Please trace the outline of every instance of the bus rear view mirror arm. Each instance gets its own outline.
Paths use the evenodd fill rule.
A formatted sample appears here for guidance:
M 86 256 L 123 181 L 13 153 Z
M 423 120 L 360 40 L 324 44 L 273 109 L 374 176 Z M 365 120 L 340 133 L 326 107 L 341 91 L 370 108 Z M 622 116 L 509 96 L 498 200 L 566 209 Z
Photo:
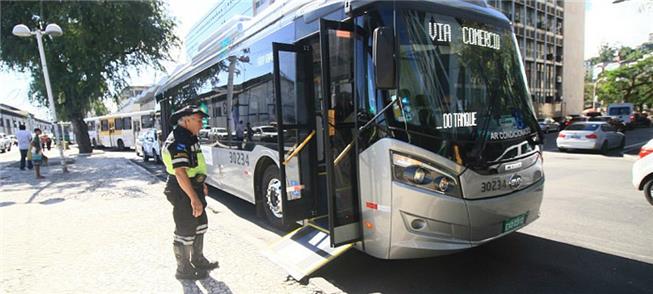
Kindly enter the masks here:
M 396 88 L 396 70 L 394 52 L 395 44 L 393 28 L 389 27 L 379 27 L 374 30 L 373 37 L 373 57 L 375 80 L 376 87 L 379 89 L 392 89 Z

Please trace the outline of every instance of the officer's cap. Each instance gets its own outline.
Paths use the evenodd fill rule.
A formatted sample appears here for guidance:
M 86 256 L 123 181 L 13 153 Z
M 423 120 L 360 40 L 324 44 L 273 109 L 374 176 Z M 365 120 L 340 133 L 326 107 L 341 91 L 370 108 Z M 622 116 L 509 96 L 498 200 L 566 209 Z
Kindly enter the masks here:
M 203 117 L 208 117 L 208 114 L 203 111 L 199 108 L 191 105 L 188 105 L 178 110 L 172 114 L 170 119 L 171 119 L 172 124 L 176 124 L 179 119 L 185 116 L 187 116 L 195 114 L 199 114 Z

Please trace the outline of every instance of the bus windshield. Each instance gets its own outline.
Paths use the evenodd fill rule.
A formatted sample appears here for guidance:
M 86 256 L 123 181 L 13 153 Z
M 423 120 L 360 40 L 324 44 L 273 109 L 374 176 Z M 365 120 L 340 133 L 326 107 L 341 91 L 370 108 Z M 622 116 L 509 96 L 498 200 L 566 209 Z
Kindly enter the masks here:
M 538 128 L 513 34 L 508 27 L 501 27 L 464 19 L 422 11 L 402 10 L 398 13 L 399 63 L 400 77 L 399 90 L 390 99 L 401 99 L 393 107 L 391 123 L 397 127 L 406 128 L 413 133 L 424 134 L 424 138 L 413 140 L 416 144 L 466 165 L 481 162 L 503 161 L 507 159 L 505 151 L 533 137 Z M 535 147 L 532 139 L 522 152 L 516 152 L 513 157 L 532 151 Z M 433 142 L 428 142 L 428 137 L 433 138 Z

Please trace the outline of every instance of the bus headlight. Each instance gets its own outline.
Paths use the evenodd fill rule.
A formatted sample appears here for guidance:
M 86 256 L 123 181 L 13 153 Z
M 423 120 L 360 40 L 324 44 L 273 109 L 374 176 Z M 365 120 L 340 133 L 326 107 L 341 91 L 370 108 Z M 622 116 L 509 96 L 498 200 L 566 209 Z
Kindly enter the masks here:
M 393 179 L 400 182 L 446 195 L 457 197 L 461 197 L 460 187 L 454 176 L 433 164 L 429 162 L 395 152 L 391 152 L 393 171 Z

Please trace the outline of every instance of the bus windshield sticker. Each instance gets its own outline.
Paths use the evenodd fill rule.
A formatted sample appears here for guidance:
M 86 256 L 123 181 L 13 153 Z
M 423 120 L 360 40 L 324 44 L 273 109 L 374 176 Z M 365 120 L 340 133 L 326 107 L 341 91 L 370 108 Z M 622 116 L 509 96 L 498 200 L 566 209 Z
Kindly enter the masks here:
M 462 127 L 473 127 L 477 126 L 476 121 L 476 116 L 477 112 L 464 112 L 462 113 L 446 113 L 442 114 L 442 126 L 436 127 L 438 129 L 446 129 Z

